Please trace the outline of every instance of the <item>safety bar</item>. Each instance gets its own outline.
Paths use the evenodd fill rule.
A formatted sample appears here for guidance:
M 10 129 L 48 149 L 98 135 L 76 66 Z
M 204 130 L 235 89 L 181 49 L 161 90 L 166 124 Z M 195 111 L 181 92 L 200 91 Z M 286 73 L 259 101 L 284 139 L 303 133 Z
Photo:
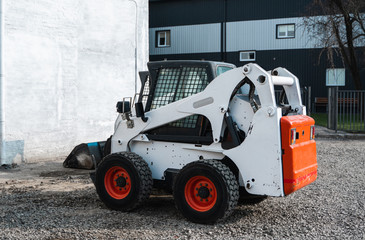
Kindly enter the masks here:
M 272 80 L 274 85 L 285 85 L 290 86 L 294 84 L 294 79 L 290 77 L 276 76 L 272 76 Z

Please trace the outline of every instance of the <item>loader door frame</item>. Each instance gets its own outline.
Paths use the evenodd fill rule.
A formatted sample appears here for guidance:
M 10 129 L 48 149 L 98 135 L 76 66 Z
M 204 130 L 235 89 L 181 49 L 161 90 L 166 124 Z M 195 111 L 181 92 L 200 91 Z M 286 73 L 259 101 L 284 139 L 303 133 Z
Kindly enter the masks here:
M 146 111 L 150 111 L 200 92 L 204 90 L 209 83 L 214 79 L 214 75 L 215 68 L 210 63 L 206 62 L 193 61 L 191 62 L 178 62 L 165 64 L 160 62 L 156 63 L 149 63 L 149 70 L 152 81 L 149 95 L 146 106 Z M 193 115 L 176 121 L 168 123 L 160 127 L 147 131 L 146 133 L 150 140 L 188 143 L 201 144 L 211 144 L 213 141 L 210 121 L 205 117 L 201 115 Z

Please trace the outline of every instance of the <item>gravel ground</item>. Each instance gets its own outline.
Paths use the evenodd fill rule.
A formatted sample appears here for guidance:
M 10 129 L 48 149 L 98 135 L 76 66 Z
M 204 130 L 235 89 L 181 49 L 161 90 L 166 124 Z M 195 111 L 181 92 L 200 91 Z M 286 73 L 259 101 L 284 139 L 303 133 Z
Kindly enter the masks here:
M 317 140 L 319 176 L 315 183 L 284 198 L 269 198 L 262 202 L 254 205 L 239 205 L 231 216 L 224 222 L 213 225 L 201 225 L 188 222 L 178 213 L 174 206 L 174 201 L 170 195 L 157 196 L 153 195 L 145 205 L 130 214 L 108 210 L 99 199 L 88 175 L 88 171 L 82 170 L 62 169 L 61 160 L 31 164 L 24 164 L 10 170 L 0 169 L 0 239 L 327 239 L 331 238 L 352 239 L 365 239 L 365 141 L 347 140 Z

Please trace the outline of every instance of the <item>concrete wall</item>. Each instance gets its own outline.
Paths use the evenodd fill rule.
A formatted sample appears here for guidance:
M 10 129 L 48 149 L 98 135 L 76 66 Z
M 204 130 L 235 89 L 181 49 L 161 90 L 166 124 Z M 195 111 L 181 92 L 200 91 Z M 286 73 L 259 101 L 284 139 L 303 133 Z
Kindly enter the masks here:
M 106 140 L 113 132 L 114 121 L 116 117 L 115 103 L 123 97 L 133 96 L 135 85 L 135 45 L 136 3 L 131 0 L 36 0 L 2 0 L 2 32 L 1 36 L 2 44 L 1 102 L 2 110 L 2 155 L 1 164 L 7 164 L 21 160 L 29 162 L 65 156 L 79 143 L 84 142 Z M 137 32 L 138 40 L 138 70 L 145 70 L 148 57 L 148 0 L 136 0 L 138 7 L 137 16 L 138 28 Z

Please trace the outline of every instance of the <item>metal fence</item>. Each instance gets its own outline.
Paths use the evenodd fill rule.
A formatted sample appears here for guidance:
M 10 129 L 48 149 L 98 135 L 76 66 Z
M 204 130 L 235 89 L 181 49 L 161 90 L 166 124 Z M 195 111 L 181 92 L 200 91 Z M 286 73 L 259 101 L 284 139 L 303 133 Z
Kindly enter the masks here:
M 365 123 L 364 118 L 365 108 L 364 104 L 365 96 L 365 91 L 338 91 L 338 97 L 337 102 L 338 106 L 337 121 L 337 130 L 356 131 L 365 131 Z
M 329 128 L 336 130 L 352 131 L 355 132 L 365 131 L 365 91 L 353 90 L 341 90 L 340 92 L 336 86 L 335 88 L 329 89 L 329 95 L 328 102 L 329 106 L 328 123 Z

